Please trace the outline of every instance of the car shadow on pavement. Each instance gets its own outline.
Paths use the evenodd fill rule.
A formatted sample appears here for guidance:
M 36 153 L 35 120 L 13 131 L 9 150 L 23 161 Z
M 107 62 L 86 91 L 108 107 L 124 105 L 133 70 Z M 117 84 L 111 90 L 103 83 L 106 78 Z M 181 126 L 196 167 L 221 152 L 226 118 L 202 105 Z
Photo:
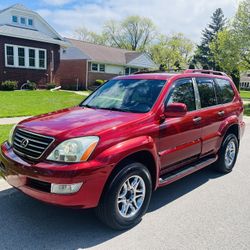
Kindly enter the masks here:
M 154 211 L 188 193 L 202 185 L 212 179 L 218 178 L 224 176 L 211 168 L 213 167 L 208 167 L 204 169 L 203 169 L 183 178 L 171 184 L 161 188 L 157 189 L 152 195 L 151 202 L 149 207 L 148 212 L 150 212 Z
M 31 198 L 14 189 L 0 191 L 0 249 L 61 249 L 80 249 L 96 246 L 115 237 L 125 232 L 111 230 L 97 220 L 92 209 L 84 210 L 77 210 L 53 206 L 42 203 Z M 148 213 L 164 206 L 196 188 L 213 178 L 220 176 L 209 169 L 204 169 L 166 187 L 157 190 L 153 194 Z

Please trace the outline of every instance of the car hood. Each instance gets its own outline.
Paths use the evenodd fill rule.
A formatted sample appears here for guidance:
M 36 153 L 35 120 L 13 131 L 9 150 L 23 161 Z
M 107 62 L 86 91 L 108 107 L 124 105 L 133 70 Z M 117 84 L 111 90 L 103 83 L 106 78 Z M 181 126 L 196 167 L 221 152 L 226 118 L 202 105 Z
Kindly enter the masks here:
M 19 127 L 27 130 L 33 132 L 56 137 L 57 136 L 68 138 L 90 135 L 99 135 L 110 129 L 114 129 L 120 126 L 125 125 L 129 125 L 133 121 L 141 118 L 144 114 L 139 114 L 106 110 L 85 108 L 86 107 L 75 107 L 73 108 L 61 110 L 43 115 L 38 116 L 27 119 L 19 123 Z

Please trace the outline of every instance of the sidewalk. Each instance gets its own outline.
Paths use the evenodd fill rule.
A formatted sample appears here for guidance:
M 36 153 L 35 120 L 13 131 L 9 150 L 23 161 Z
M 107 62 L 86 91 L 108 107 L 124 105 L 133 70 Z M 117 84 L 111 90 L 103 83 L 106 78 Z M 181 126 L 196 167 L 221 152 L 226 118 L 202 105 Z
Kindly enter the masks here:
M 0 175 L 0 191 L 7 190 L 5 189 L 9 189 L 12 187 L 3 179 L 2 178 Z
M 0 118 L 0 125 L 14 124 L 18 123 L 23 120 L 28 118 L 31 116 L 23 116 L 25 117 L 21 117 L 5 118 Z

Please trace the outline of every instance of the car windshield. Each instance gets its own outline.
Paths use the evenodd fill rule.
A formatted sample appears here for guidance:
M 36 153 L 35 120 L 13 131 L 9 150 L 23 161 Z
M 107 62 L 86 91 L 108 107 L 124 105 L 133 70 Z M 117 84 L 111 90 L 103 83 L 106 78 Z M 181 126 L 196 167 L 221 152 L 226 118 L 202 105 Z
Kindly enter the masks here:
M 79 105 L 91 108 L 112 110 L 117 111 L 129 112 L 140 113 L 145 113 L 150 111 L 161 91 L 163 87 L 167 80 L 156 80 L 134 79 L 115 79 L 109 81 L 99 88 L 91 95 L 84 101 Z

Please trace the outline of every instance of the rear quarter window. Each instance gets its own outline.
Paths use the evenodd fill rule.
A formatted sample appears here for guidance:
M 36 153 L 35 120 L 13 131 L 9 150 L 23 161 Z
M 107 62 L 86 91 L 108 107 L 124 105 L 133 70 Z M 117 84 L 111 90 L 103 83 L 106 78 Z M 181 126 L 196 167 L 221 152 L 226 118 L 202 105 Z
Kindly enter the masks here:
M 234 97 L 235 94 L 233 89 L 229 80 L 216 78 L 216 91 L 218 99 L 218 102 L 221 104 L 228 103 L 232 101 Z

